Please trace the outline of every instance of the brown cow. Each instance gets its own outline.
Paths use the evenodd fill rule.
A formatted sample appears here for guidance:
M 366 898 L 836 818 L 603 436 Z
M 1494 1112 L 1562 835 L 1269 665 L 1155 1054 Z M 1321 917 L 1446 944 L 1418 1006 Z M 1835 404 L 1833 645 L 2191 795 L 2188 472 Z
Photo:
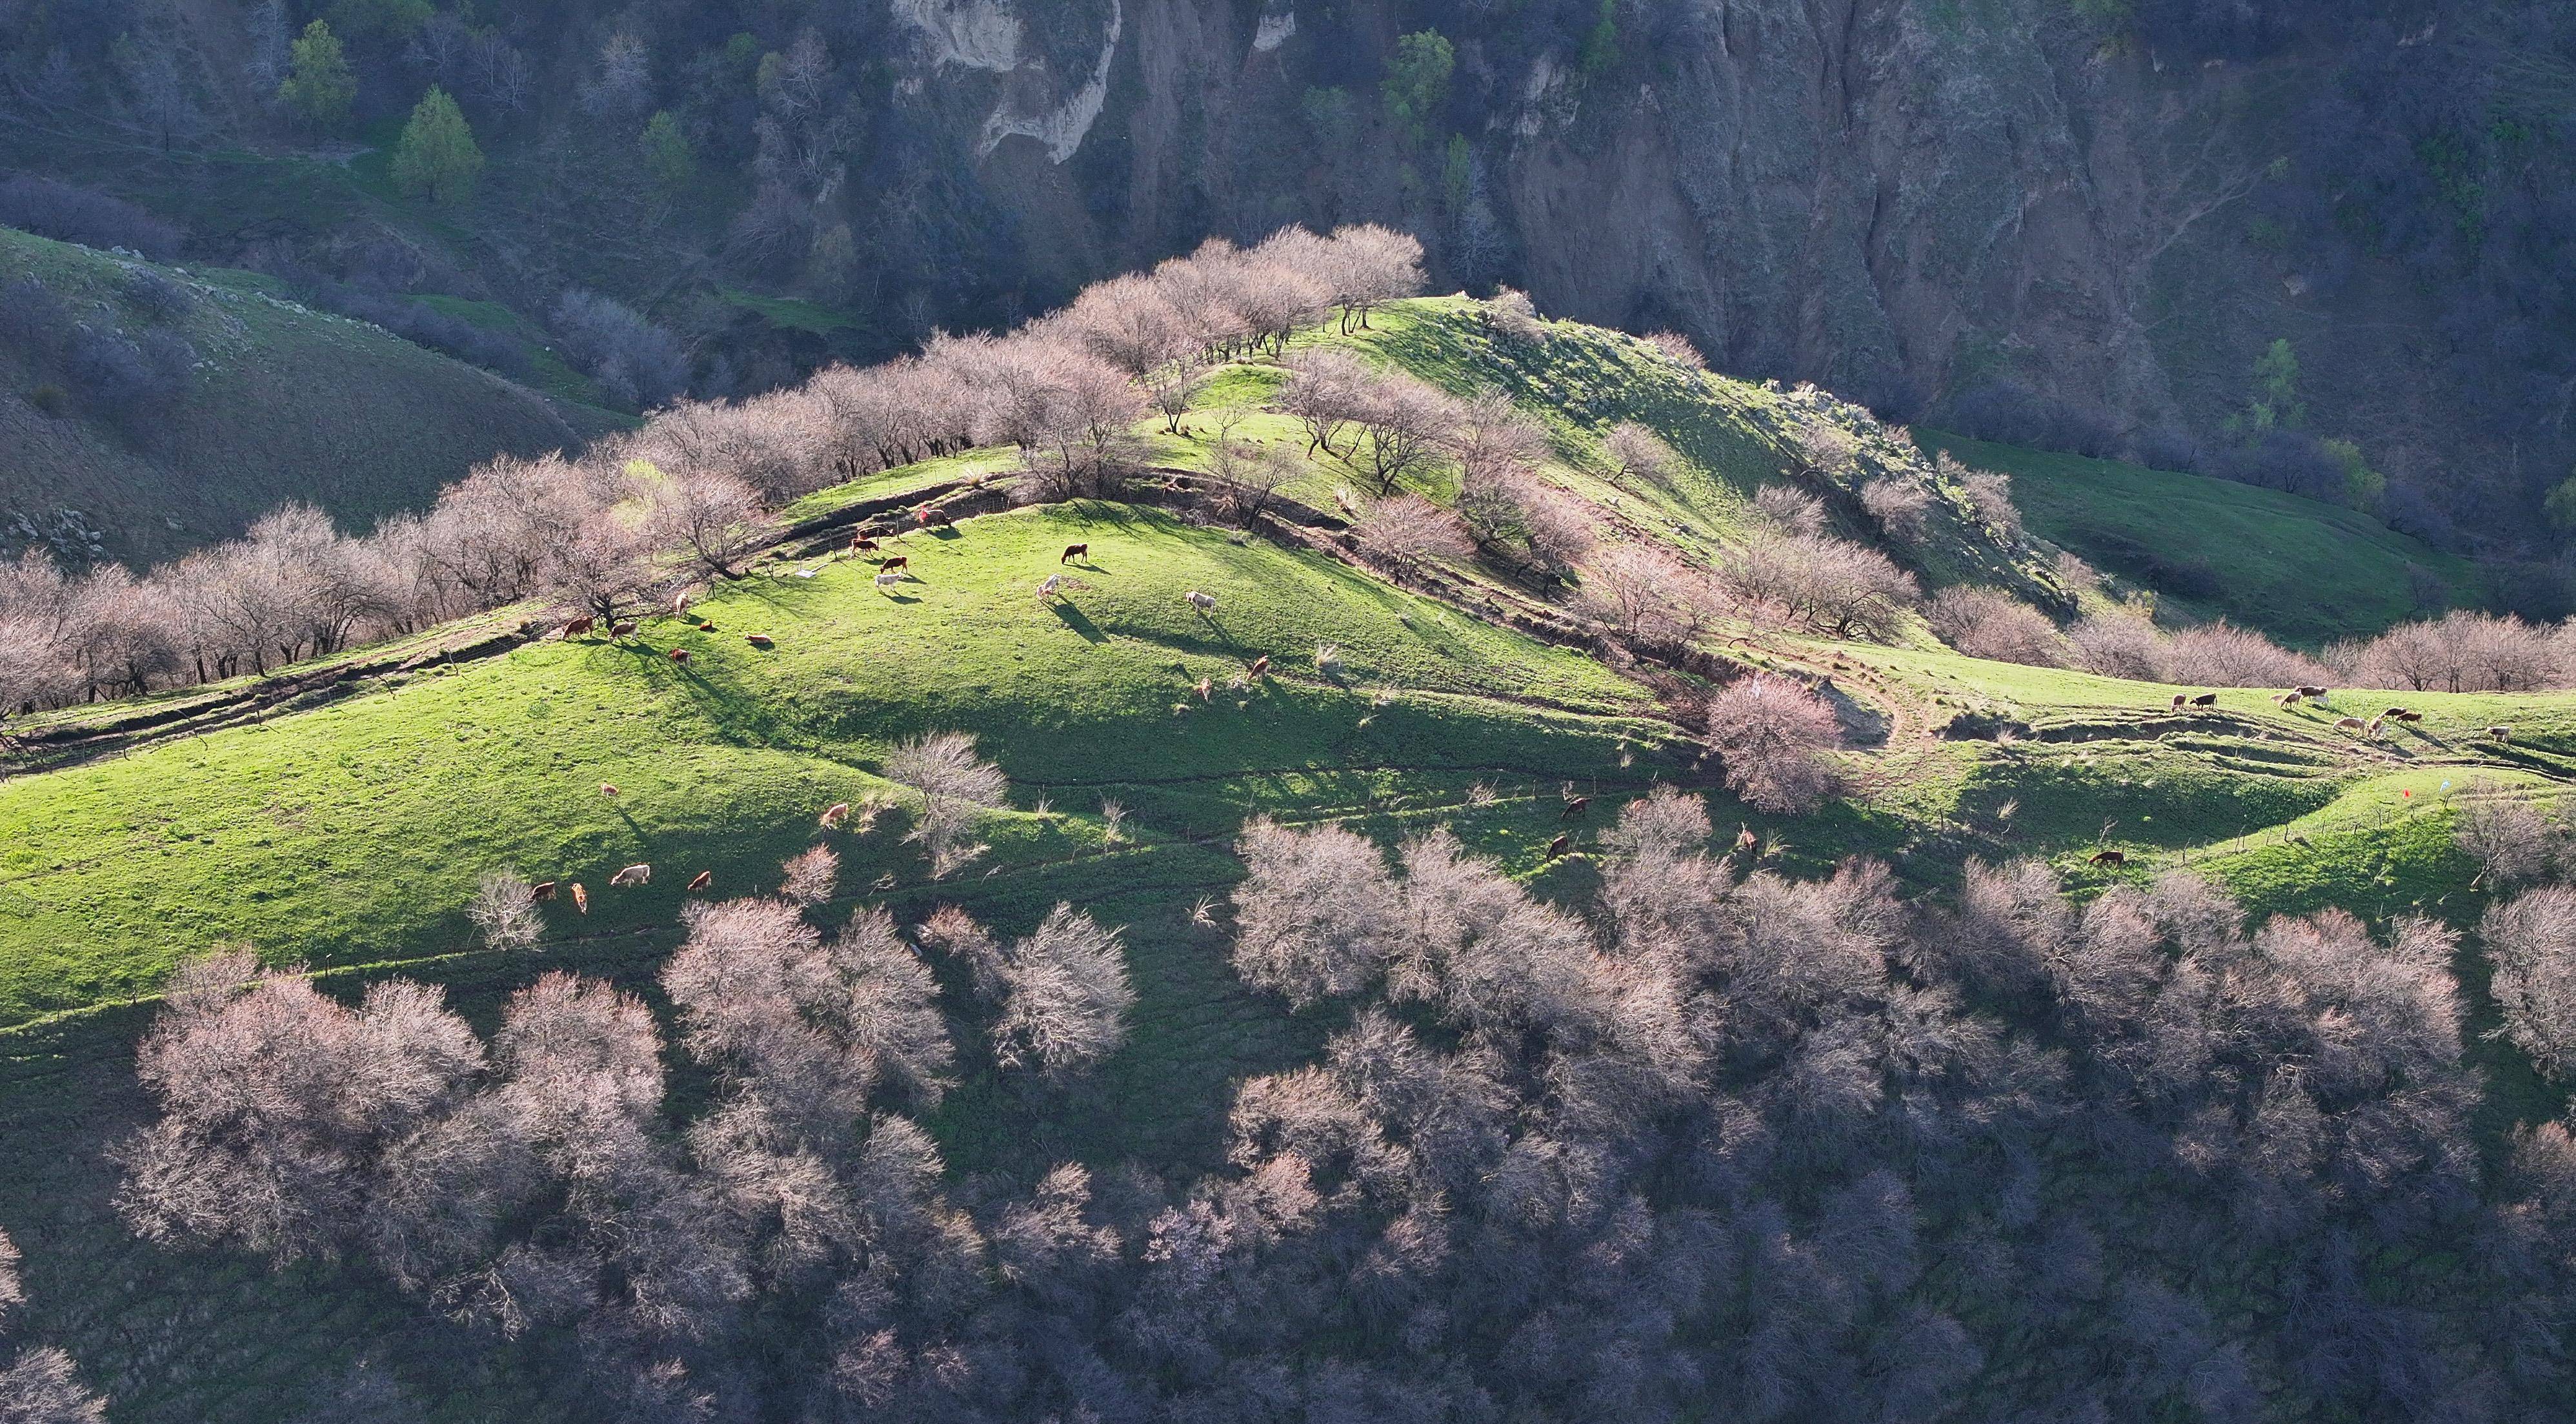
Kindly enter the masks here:
M 1547 847 L 1545 858 L 1550 861 L 1563 855 L 1570 849 L 1573 835 L 1569 832 L 1557 835 Z
M 2275 694 L 2271 699 L 2277 707 L 2286 707 L 2298 704 L 2302 699 L 2302 694 L 2294 690 Z
M 2329 689 L 2322 686 L 2310 686 L 2304 685 L 2293 689 L 2302 697 L 2312 699 L 2322 698 L 2328 695 Z
M 554 881 L 538 882 L 531 887 L 530 896 L 531 903 L 545 902 L 553 899 L 558 883 Z
M 1252 680 L 1259 680 L 1266 676 L 1270 663 L 1270 655 L 1264 654 L 1259 656 L 1249 665 L 1247 677 Z
M 953 519 L 947 512 L 925 505 L 916 510 L 916 521 L 921 528 L 945 527 L 953 524 Z
M 692 656 L 689 650 L 684 648 L 675 648 L 670 650 L 668 656 L 675 663 L 684 665 L 690 662 Z
M 2397 706 L 2393 706 L 2386 709 L 2379 715 L 2383 718 L 2394 717 L 2402 719 L 2406 716 L 2407 709 Z
M 585 616 L 570 621 L 564 626 L 562 633 L 565 638 L 589 634 L 595 626 L 595 618 Z
M 2187 694 L 2175 693 L 2171 699 L 2171 710 L 2180 711 L 2185 706 L 2187 699 Z
M 1077 557 L 1089 560 L 1089 550 L 1087 542 L 1077 542 L 1066 546 L 1059 560 L 1060 564 L 1066 563 Z
M 2219 696 L 2214 692 L 2193 696 L 2190 700 L 2191 705 L 2205 707 L 2214 706 Z
M 2338 718 L 2332 725 L 2335 730 L 2360 731 L 2365 731 L 2365 723 L 2359 717 L 2347 715 Z
M 2103 849 L 2091 856 L 2088 863 L 2096 866 L 2123 867 L 2126 863 L 2125 852 L 2115 849 Z
M 610 630 L 612 637 L 624 637 L 633 635 L 637 629 L 637 624 L 631 620 L 623 620 L 615 623 Z
M 1734 843 L 1734 849 L 1739 852 L 1752 851 L 1758 844 L 1758 836 L 1746 825 L 1740 823 L 1739 834 Z
M 2420 711 L 2406 710 L 2396 714 L 2397 720 L 2408 723 L 2418 723 L 2422 721 L 2424 715 Z
M 706 870 L 699 873 L 691 880 L 686 888 L 690 892 L 704 891 L 710 887 L 712 882 L 712 870 Z
M 900 569 L 908 570 L 909 562 L 908 555 L 897 554 L 883 558 L 879 563 L 879 573 Z
M 585 887 L 580 882 L 573 882 L 570 887 L 570 893 L 579 913 L 586 915 L 587 911 L 588 897 Z
M 702 620 L 696 625 L 699 631 L 711 632 L 716 630 L 716 626 L 709 620 Z
M 1567 801 L 1561 816 L 1563 820 L 1579 819 L 1585 816 L 1591 803 L 1590 796 L 1579 796 Z
M 848 802 L 838 802 L 827 808 L 820 817 L 820 824 L 826 828 L 836 828 L 847 818 L 851 810 Z
M 765 649 L 774 647 L 774 641 L 770 635 L 763 633 L 752 633 L 746 635 L 746 641 L 755 647 Z
M 608 883 L 613 889 L 648 884 L 652 867 L 647 863 L 638 863 L 623 868 L 614 874 Z
M 684 614 L 690 602 L 690 597 L 686 589 L 675 593 L 671 611 L 673 617 L 678 617 Z
M 877 551 L 881 546 L 877 539 L 864 535 L 859 535 L 853 539 L 850 547 L 853 552 L 865 553 Z
M 2510 744 L 2510 727 L 2506 725 L 2494 725 L 2483 729 L 2484 735 L 2500 743 Z
M 600 787 L 601 795 L 613 798 L 620 794 L 619 789 L 615 784 L 603 782 Z

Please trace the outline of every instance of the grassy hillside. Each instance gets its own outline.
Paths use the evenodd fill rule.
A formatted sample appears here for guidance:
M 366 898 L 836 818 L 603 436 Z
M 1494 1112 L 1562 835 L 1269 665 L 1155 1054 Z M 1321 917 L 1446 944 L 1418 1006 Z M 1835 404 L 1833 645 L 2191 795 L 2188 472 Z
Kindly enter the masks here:
M 2352 509 L 2229 481 L 1927 432 L 1926 443 L 1967 463 L 2008 473 L 2030 529 L 2128 583 L 2157 591 L 2162 611 L 2196 619 L 2223 618 L 2293 644 L 2316 646 L 2340 637 L 2374 633 L 2427 610 L 2483 605 L 2487 592 L 2475 567 Z
M 597 414 L 568 406 L 367 325 L 303 308 L 273 296 L 262 278 L 213 270 L 177 271 L 0 228 L 0 284 L 33 275 L 63 301 L 77 320 L 139 334 L 155 324 L 179 332 L 196 351 L 197 365 L 177 398 L 125 419 L 87 399 L 56 353 L 40 353 L 0 334 L 0 440 L 12 454 L 0 467 L 0 523 L 19 513 L 41 523 L 63 509 L 79 510 L 104 537 L 107 557 L 150 563 L 239 531 L 260 513 L 285 499 L 309 499 L 352 526 L 422 503 L 437 487 L 498 450 L 531 453 L 571 445 L 599 427 Z M 135 298 L 137 273 L 165 276 L 182 295 L 175 311 L 146 311 Z
M 375 677 L 338 702 L 0 780 L 0 1226 L 25 1245 L 44 1330 L 83 1360 L 126 1420 L 267 1420 L 362 1356 L 387 1365 L 450 1420 L 531 1416 L 532 1357 L 469 1339 L 349 1269 L 309 1264 L 276 1276 L 232 1256 L 180 1257 L 135 1243 L 114 1218 L 102 1140 L 141 1111 L 129 1060 L 156 984 L 180 958 L 239 941 L 350 988 L 392 967 L 442 983 L 479 1024 L 541 968 L 569 967 L 649 990 L 692 874 L 711 870 L 719 896 L 767 887 L 783 857 L 822 841 L 843 855 L 841 907 L 883 903 L 908 922 L 949 901 L 1012 933 L 1069 897 L 1123 927 L 1139 998 L 1133 1041 L 1080 1087 L 1042 1092 L 976 1071 L 929 1121 L 954 1169 L 1009 1174 L 1063 1158 L 1193 1169 L 1215 1160 L 1234 1081 L 1312 1056 L 1320 1017 L 1284 1017 L 1243 988 L 1193 907 L 1236 883 L 1230 840 L 1248 813 L 1348 824 L 1385 840 L 1440 824 L 1552 895 L 1586 889 L 1599 830 L 1622 800 L 1661 780 L 1707 793 L 1721 836 L 1755 830 L 1766 862 L 1811 875 L 1854 853 L 1886 857 L 1912 889 L 1943 890 L 1972 858 L 2044 857 L 2085 888 L 2185 865 L 2225 881 L 2258 913 L 2338 903 L 2377 917 L 2417 908 L 2472 918 L 2478 896 L 2450 825 L 2470 797 L 2553 792 L 2576 773 L 2576 697 L 2405 696 L 2426 718 L 2367 744 L 2331 724 L 2398 699 L 2353 691 L 2285 711 L 2252 689 L 2176 715 L 2171 688 L 1958 657 L 1919 634 L 1899 648 L 1766 636 L 1723 644 L 1728 656 L 1824 679 L 1855 732 L 1839 757 L 1850 795 L 1804 818 L 1764 817 L 1725 795 L 1667 701 L 1591 656 L 1482 622 L 1467 605 L 1526 594 L 1463 569 L 1455 602 L 1392 586 L 1334 559 L 1123 503 L 1081 501 L 970 518 L 938 536 L 906 535 L 912 578 L 888 591 L 848 556 L 777 557 L 628 641 L 541 639 L 495 657 Z M 1807 397 L 1685 370 L 1616 335 L 1561 327 L 1544 343 L 1496 344 L 1470 304 L 1439 300 L 1392 310 L 1354 344 L 1456 390 L 1498 384 L 1552 429 L 1548 479 L 1600 503 L 1604 522 L 1703 556 L 1741 528 L 1749 491 L 1789 475 L 1785 437 Z M 972 731 L 1012 779 L 1011 804 L 982 823 L 985 856 L 943 881 L 909 841 L 910 796 L 877 774 L 896 741 L 930 728 Z M 555 900 L 535 950 L 500 955 L 475 946 L 461 911 L 480 873 L 499 867 L 590 887 L 590 913 Z M 1613 481 L 1597 448 L 1613 419 L 1655 425 L 1693 462 L 1661 485 Z M 1004 466 L 981 451 L 821 492 L 790 512 L 799 519 Z M 1158 463 L 1201 463 L 1215 406 L 1274 392 L 1279 372 L 1254 361 L 1213 382 L 1187 437 L 1152 436 Z M 2359 560 L 2401 555 L 2283 511 L 2269 528 Z M 2021 553 L 1959 540 L 1926 554 L 1927 574 L 1966 578 Z M 1566 859 L 1546 858 L 1570 792 L 1599 798 Z M 876 799 L 886 808 L 867 829 L 820 829 L 822 806 Z M 1320 463 L 1287 492 L 1322 511 L 1345 476 Z M 1238 434 L 1297 442 L 1283 416 L 1252 413 Z M 608 890 L 616 867 L 652 863 L 649 888 Z M 2046 480 L 2016 466 L 2035 523 Z M 1051 603 L 1036 586 L 1061 568 L 1075 580 Z M 2496 720 L 2514 724 L 2509 748 L 2476 735 Z M 2127 853 L 2124 870 L 2087 864 L 2105 846 Z M 1265 654 L 1270 678 L 1237 682 Z

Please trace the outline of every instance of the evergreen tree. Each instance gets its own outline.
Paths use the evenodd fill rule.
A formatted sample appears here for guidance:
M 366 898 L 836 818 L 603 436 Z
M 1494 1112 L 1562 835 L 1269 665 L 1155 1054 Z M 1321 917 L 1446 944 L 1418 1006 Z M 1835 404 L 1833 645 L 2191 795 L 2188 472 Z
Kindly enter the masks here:
M 432 86 L 415 108 L 404 128 L 391 166 L 394 179 L 404 193 L 445 204 L 461 203 L 469 198 L 485 160 L 458 105 L 442 89 Z
M 316 18 L 290 46 L 289 75 L 279 88 L 279 98 L 299 113 L 315 129 L 326 132 L 337 131 L 347 123 L 356 97 L 356 80 L 341 42 L 324 20 Z
M 657 185 L 668 192 L 685 188 L 694 174 L 694 158 L 689 140 L 672 114 L 666 110 L 654 113 L 639 137 L 639 147 L 647 171 Z

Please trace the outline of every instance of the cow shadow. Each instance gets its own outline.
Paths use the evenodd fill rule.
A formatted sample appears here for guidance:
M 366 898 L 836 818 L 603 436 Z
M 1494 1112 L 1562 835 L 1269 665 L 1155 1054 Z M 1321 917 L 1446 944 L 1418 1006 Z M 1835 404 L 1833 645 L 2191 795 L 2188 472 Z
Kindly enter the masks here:
M 1087 641 L 1094 644 L 1106 643 L 1108 637 L 1092 620 L 1077 607 L 1066 601 L 1056 601 L 1049 604 L 1050 609 L 1060 621 Z

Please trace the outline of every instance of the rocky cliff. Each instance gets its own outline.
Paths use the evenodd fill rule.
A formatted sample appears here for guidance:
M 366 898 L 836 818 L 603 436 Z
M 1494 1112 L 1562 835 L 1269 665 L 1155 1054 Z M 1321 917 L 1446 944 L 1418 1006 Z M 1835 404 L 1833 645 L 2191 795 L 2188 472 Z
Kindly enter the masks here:
M 2336 240 L 2356 219 L 2338 206 L 2299 231 L 2320 190 L 2362 182 L 2313 131 L 2354 82 L 2351 48 L 2328 33 L 2287 37 L 2249 57 L 2198 53 L 2083 17 L 2065 0 L 1708 0 L 1606 7 L 1586 45 L 1486 33 L 1478 24 L 1516 6 L 1397 7 L 1381 0 L 1111 0 L 1043 6 L 1032 0 L 894 0 L 909 51 L 905 98 L 972 143 L 983 192 L 1018 219 L 1032 273 L 1058 286 L 1184 248 L 1208 233 L 1251 236 L 1285 221 L 1386 220 L 1430 235 L 1444 281 L 1523 284 L 1546 310 L 1602 323 L 1681 328 L 1728 370 L 1818 380 L 1914 418 L 2010 418 L 2054 427 L 2061 441 L 2175 456 L 2185 434 L 2207 447 L 2258 398 L 2254 364 L 2277 339 L 2291 342 L 2305 430 L 2355 441 L 2367 461 L 2479 524 L 2529 499 L 2566 468 L 2565 397 L 2531 399 L 2502 417 L 2466 386 L 2493 378 L 2444 318 L 2459 299 L 2448 273 L 2382 242 Z M 1444 107 L 1418 130 L 1392 118 L 1377 88 L 1398 33 L 1440 19 L 1454 56 Z M 2479 35 L 2458 17 L 2394 40 L 2454 58 Z M 2395 129 L 2420 120 L 2391 112 L 2363 119 Z

